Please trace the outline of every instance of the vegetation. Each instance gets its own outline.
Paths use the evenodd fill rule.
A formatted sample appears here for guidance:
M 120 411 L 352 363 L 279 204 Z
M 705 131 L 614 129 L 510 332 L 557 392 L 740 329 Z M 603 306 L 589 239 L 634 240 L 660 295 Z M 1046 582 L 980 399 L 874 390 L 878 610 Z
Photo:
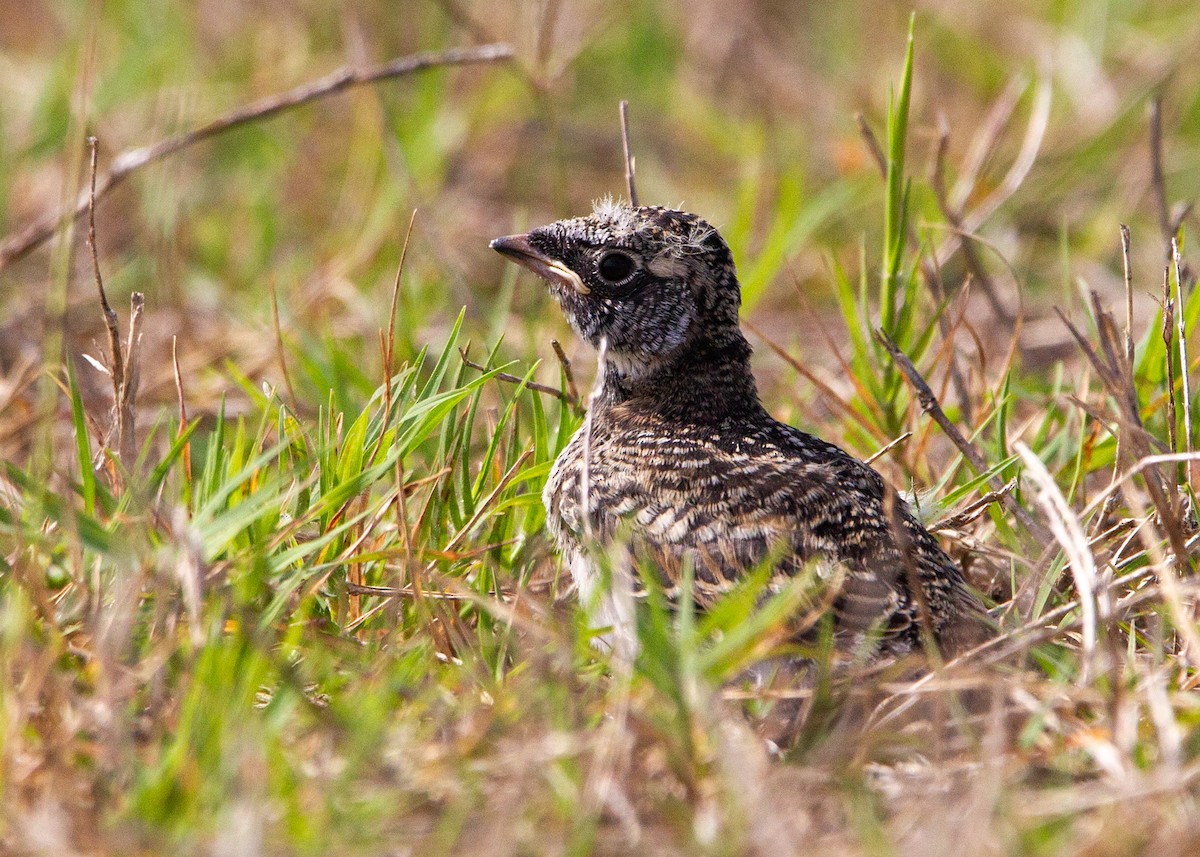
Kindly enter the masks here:
M 1200 195 L 1200 8 L 1193 2 L 1014 2 L 999 13 L 956 0 L 905 10 L 874 0 L 841 5 L 693 2 L 494 4 L 456 0 L 408 4 L 48 3 L 0 5 L 0 726 L 3 850 L 14 853 L 329 854 L 1193 854 L 1200 837 L 1200 632 L 1195 571 L 1196 295 L 1186 236 L 1200 224 L 1186 203 Z M 765 600 L 757 577 L 703 616 L 650 599 L 639 616 L 643 652 L 628 666 L 599 652 L 544 535 L 540 491 L 554 457 L 581 422 L 593 363 L 539 285 L 487 251 L 488 238 L 576 212 L 624 186 L 617 102 L 628 97 L 641 201 L 685 205 L 720 226 L 738 258 L 763 394 L 773 412 L 868 458 L 914 501 L 994 608 L 998 639 L 919 678 L 889 665 L 822 671 L 816 686 L 795 692 L 810 711 L 792 746 L 775 752 L 753 729 L 786 701 L 751 692 L 737 679 L 747 664 L 771 651 L 802 590 Z M 330 78 L 286 110 L 270 99 L 345 67 L 482 43 L 512 43 L 514 57 L 409 70 L 372 81 Z M 74 201 L 98 176 L 93 256 L 86 214 L 40 236 L 26 229 Z

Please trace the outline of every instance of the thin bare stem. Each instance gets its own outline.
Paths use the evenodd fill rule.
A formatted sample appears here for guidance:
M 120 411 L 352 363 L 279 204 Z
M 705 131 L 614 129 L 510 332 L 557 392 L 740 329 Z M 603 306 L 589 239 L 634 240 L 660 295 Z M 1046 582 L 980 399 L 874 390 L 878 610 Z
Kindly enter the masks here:
M 577 401 L 572 400 L 568 394 L 556 388 L 534 382 L 506 372 L 495 372 L 493 377 L 503 382 L 525 385 L 528 389 L 554 397 L 574 406 L 578 405 Z M 465 365 L 480 372 L 491 372 L 488 368 L 469 359 L 467 352 L 459 348 L 460 357 Z
M 913 433 L 910 431 L 906 431 L 885 445 L 865 460 L 865 463 L 870 464 L 874 462 L 900 444 L 911 438 Z
M 1178 452 L 1177 429 L 1177 418 L 1175 384 L 1175 364 L 1173 358 L 1175 301 L 1170 297 L 1169 268 L 1164 268 L 1163 286 L 1162 323 L 1161 334 L 1164 345 L 1165 366 L 1167 375 L 1167 399 L 1166 403 L 1169 446 L 1172 452 Z
M 979 284 L 995 315 L 1006 324 L 1011 324 L 1016 320 L 1000 298 L 998 289 L 983 263 L 973 243 L 973 237 L 966 230 L 961 209 L 952 203 L 946 186 L 944 162 L 948 146 L 948 130 L 942 117 L 932 177 L 932 184 L 939 208 L 945 220 L 962 236 L 961 247 L 969 272 Z M 935 253 L 934 262 L 938 259 Z
M 561 344 L 558 340 L 554 339 L 551 343 L 553 349 L 562 369 L 567 388 L 567 392 L 570 398 L 573 402 L 578 403 L 580 399 L 573 373 L 571 362 L 565 353 Z
M 880 172 L 886 175 L 887 165 L 885 156 L 878 140 L 862 112 L 856 112 L 854 116 L 857 126 L 870 154 Z
M 1188 357 L 1185 304 L 1183 294 L 1183 280 L 1178 242 L 1175 236 L 1172 236 L 1170 245 L 1175 276 L 1175 299 L 1178 310 L 1177 318 L 1180 367 L 1181 395 L 1184 417 L 1184 449 L 1189 453 L 1193 451 L 1193 438 L 1189 370 L 1190 363 Z M 1189 484 L 1192 480 L 1193 468 L 1190 462 L 1188 466 Z
M 876 329 L 875 336 L 891 355 L 897 366 L 915 390 L 923 411 L 931 417 L 960 451 L 973 469 L 981 475 L 989 470 L 987 463 L 979 451 L 946 416 L 932 390 L 908 357 L 882 329 Z M 1009 494 L 1003 494 L 1005 504 L 1031 535 L 1042 545 L 1049 541 L 1050 533 L 1039 523 Z M 988 482 L 995 491 L 1002 491 L 1004 483 L 998 476 L 993 475 Z
M 1135 350 L 1132 332 L 1133 322 L 1133 288 L 1131 262 L 1130 258 L 1131 240 L 1129 227 L 1121 223 L 1120 228 L 1126 303 L 1126 314 L 1125 337 L 1127 357 L 1131 372 L 1134 365 Z
M 513 47 L 499 43 L 434 52 L 421 52 L 363 68 L 343 67 L 325 76 L 287 91 L 258 100 L 192 130 L 147 146 L 127 150 L 114 158 L 107 173 L 97 180 L 93 169 L 93 198 L 100 199 L 135 171 L 200 142 L 246 124 L 259 121 L 351 88 L 366 85 L 436 67 L 482 63 L 506 62 L 514 56 Z M 23 257 L 47 241 L 69 220 L 80 216 L 89 207 L 89 194 L 85 193 L 72 205 L 63 206 L 19 231 L 0 240 L 0 270 Z
M 137 448 L 136 443 L 136 410 L 135 405 L 140 376 L 140 360 L 141 330 L 144 311 L 144 295 L 134 291 L 131 295 L 131 312 L 126 350 L 127 360 L 125 370 L 125 375 L 117 408 L 117 438 L 119 455 L 125 468 L 132 468 L 135 464 Z
M 119 407 L 121 392 L 124 382 L 124 363 L 120 339 L 118 318 L 108 301 L 98 260 L 96 241 L 95 213 L 98 140 L 94 136 L 88 138 L 90 149 L 90 187 L 87 199 L 87 207 L 89 218 L 87 241 L 91 256 L 95 286 L 96 285 L 109 340 L 108 368 L 113 387 L 114 399 L 114 407 Z
M 626 182 L 628 195 L 631 206 L 637 207 L 639 203 L 635 183 L 635 164 L 631 149 L 628 118 L 628 100 L 622 100 L 619 104 L 619 109 L 621 128 Z
M 932 531 L 943 531 L 957 529 L 981 516 L 988 507 L 1001 500 L 1015 489 L 1017 485 L 1017 478 L 1014 477 L 1000 489 L 989 491 L 959 510 L 948 515 L 942 519 L 931 524 L 929 528 Z
M 980 123 L 968 146 L 958 178 L 950 195 L 953 207 L 960 211 L 974 194 L 984 167 L 1007 129 L 1021 97 L 1027 89 L 1029 82 L 1028 74 L 1020 73 L 1010 78 L 1004 89 L 992 104 Z

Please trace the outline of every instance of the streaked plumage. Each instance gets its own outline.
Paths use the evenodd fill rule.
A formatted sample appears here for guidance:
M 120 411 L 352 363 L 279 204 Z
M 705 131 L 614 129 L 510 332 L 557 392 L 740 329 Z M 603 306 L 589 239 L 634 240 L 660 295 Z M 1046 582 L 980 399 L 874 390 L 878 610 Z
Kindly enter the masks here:
M 978 633 L 982 611 L 958 567 L 873 469 L 827 442 L 774 420 L 760 404 L 749 361 L 751 350 L 738 325 L 740 291 L 730 250 L 717 231 L 695 215 L 665 209 L 602 203 L 591 216 L 556 222 L 519 236 L 497 239 L 491 246 L 545 278 L 575 330 L 606 353 L 602 391 L 593 408 L 587 466 L 589 528 L 585 526 L 581 494 L 586 425 L 557 459 L 544 493 L 550 529 L 586 602 L 597 584 L 596 570 L 585 548 L 585 531 L 602 543 L 621 532 L 629 535 L 634 552 L 650 559 L 668 590 L 679 583 L 685 555 L 694 557 L 696 604 L 704 607 L 782 544 L 778 572 L 792 575 L 813 559 L 837 570 L 836 628 L 842 638 L 855 637 L 873 626 L 882 629 L 882 648 L 900 654 L 919 645 L 923 609 L 936 636 L 945 644 Z M 618 641 L 631 620 L 627 606 L 603 597 L 597 622 L 616 625 Z

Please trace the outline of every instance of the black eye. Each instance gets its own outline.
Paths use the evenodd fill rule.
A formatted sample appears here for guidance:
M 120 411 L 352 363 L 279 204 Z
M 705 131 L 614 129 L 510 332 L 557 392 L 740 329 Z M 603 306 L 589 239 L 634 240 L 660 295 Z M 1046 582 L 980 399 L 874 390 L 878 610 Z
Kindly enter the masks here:
M 635 262 L 630 256 L 622 252 L 611 251 L 604 254 L 600 259 L 597 266 L 597 271 L 600 277 L 606 281 L 615 284 L 623 282 L 631 276 L 635 269 Z

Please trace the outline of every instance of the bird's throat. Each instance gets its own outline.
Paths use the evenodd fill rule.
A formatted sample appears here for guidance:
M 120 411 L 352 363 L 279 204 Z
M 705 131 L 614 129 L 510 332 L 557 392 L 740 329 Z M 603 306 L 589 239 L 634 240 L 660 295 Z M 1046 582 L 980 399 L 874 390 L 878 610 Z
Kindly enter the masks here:
M 624 406 L 635 411 L 650 412 L 665 418 L 689 422 L 707 423 L 718 422 L 730 416 L 746 416 L 761 410 L 750 362 L 751 348 L 738 329 L 733 329 L 723 335 L 690 342 L 670 356 L 648 359 L 644 356 L 610 353 L 606 356 L 603 394 L 600 399 L 601 407 Z

